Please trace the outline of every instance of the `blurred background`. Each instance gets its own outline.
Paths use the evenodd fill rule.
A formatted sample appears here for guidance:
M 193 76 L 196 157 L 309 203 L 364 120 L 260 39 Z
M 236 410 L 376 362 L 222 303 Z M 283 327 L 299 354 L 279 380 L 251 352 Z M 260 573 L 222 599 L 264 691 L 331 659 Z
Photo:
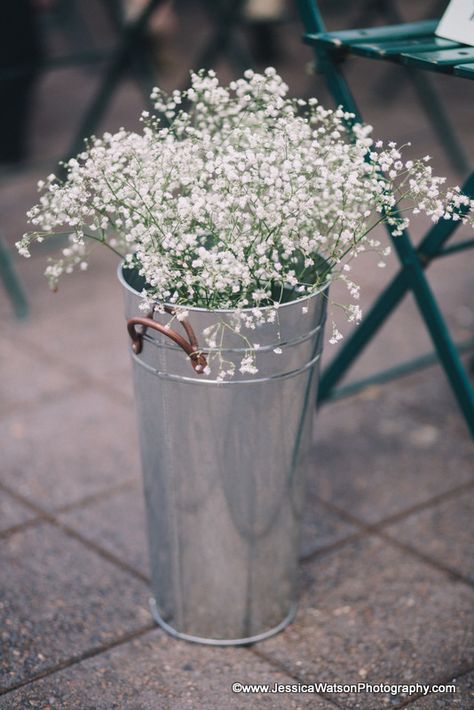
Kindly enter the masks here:
M 1 228 L 4 234 L 17 236 L 23 222 L 23 205 L 12 205 L 10 189 L 15 185 L 15 194 L 56 166 L 59 159 L 80 149 L 84 136 L 125 126 L 135 129 L 153 84 L 169 90 L 186 86 L 190 70 L 211 65 L 225 82 L 251 66 L 257 69 L 273 64 L 289 84 L 292 95 L 315 95 L 323 102 L 329 102 L 322 78 L 310 71 L 311 53 L 300 41 L 302 31 L 295 0 L 123 0 L 18 0 L 2 4 L 0 23 L 0 124 Z M 362 60 L 350 61 L 350 79 L 356 83 L 366 121 L 375 123 L 378 135 L 388 132 L 396 140 L 412 139 L 419 150 L 433 138 L 430 120 L 410 91 L 411 85 L 401 69 Z M 448 2 L 432 0 L 324 0 L 320 5 L 329 29 L 360 27 L 440 16 Z M 472 115 L 461 109 L 467 86 L 463 81 L 434 77 L 459 131 L 468 127 Z M 131 41 L 129 29 L 144 10 L 148 17 Z M 438 168 L 447 173 L 450 163 L 439 149 L 434 157 Z M 387 110 L 397 115 L 396 124 L 389 120 Z M 102 88 L 103 100 L 94 106 Z
M 302 27 L 295 0 L 63 0 L 17 0 L 13 3 L 2 3 L 0 23 L 0 236 L 22 282 L 31 313 L 53 320 L 63 316 L 58 298 L 51 297 L 40 275 L 52 245 L 35 251 L 29 263 L 16 256 L 13 244 L 27 228 L 25 213 L 36 201 L 36 181 L 57 170 L 58 160 L 78 153 L 86 136 L 121 127 L 138 128 L 140 112 L 148 106 L 149 91 L 156 84 L 168 90 L 186 87 L 191 68 L 214 67 L 225 82 L 247 69 L 274 65 L 289 85 L 292 96 L 316 96 L 323 104 L 332 105 L 322 76 L 313 70 L 311 50 L 301 43 Z M 437 92 L 459 142 L 459 152 L 446 145 L 434 127 L 436 107 L 425 105 L 407 71 L 397 66 L 351 57 L 346 71 L 365 120 L 375 126 L 374 135 L 404 143 L 411 140 L 413 156 L 431 155 L 436 173 L 446 175 L 450 183 L 459 183 L 466 175 L 474 150 L 469 100 L 470 82 L 437 74 L 419 76 Z M 328 29 L 372 26 L 441 16 L 448 2 L 432 0 L 324 0 L 320 4 Z M 445 307 L 456 338 L 472 336 L 474 320 L 468 258 L 455 257 L 438 261 L 431 270 L 438 295 L 446 293 Z M 392 319 L 384 346 L 371 345 L 377 366 L 389 364 L 393 354 L 407 356 L 432 349 L 409 297 L 401 314 Z M 97 266 L 74 286 L 65 282 L 60 289 L 61 301 L 74 291 L 76 303 L 90 288 L 90 278 L 107 301 L 107 289 L 115 289 L 114 274 L 107 255 L 98 255 Z M 359 266 L 363 305 L 369 304 L 397 266 L 395 256 L 382 274 L 369 259 Z M 14 314 L 5 289 L 0 285 L 0 311 L 13 326 Z M 364 375 L 374 364 L 369 356 L 356 366 Z M 19 329 L 17 335 L 29 335 L 28 326 Z M 422 222 L 415 230 L 422 234 L 425 226 Z M 327 348 L 325 358 L 330 357 L 335 348 Z

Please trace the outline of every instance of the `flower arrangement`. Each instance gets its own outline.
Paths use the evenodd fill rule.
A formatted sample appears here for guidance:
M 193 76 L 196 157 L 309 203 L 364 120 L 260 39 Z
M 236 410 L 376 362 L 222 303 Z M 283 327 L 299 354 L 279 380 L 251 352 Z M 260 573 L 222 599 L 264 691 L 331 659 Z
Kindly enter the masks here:
M 38 184 L 43 196 L 27 215 L 37 231 L 26 234 L 17 245 L 21 254 L 28 257 L 30 244 L 58 233 L 69 234 L 69 242 L 57 259 L 51 260 L 45 272 L 53 288 L 61 276 L 77 267 L 85 270 L 91 246 L 100 242 L 124 258 L 126 267 L 135 270 L 145 279 L 144 308 L 154 304 L 174 304 L 179 319 L 185 316 L 187 306 L 202 307 L 212 311 L 234 309 L 237 331 L 241 320 L 250 330 L 263 322 L 278 321 L 278 306 L 284 301 L 319 292 L 337 277 L 346 283 L 351 302 L 343 307 L 350 322 L 360 320 L 359 287 L 350 277 L 351 260 L 369 249 L 381 253 L 380 267 L 389 250 L 370 234 L 381 221 L 390 224 L 397 235 L 408 225 L 408 214 L 422 212 L 435 221 L 441 218 L 471 220 L 471 201 L 456 187 L 442 192 L 443 178 L 434 176 L 427 157 L 417 161 L 403 159 L 402 148 L 371 139 L 371 126 L 352 124 L 354 116 L 341 110 L 326 110 L 314 98 L 307 101 L 287 98 L 288 87 L 272 67 L 261 74 L 250 71 L 224 88 L 213 71 L 192 74 L 190 89 L 167 96 L 157 88 L 152 95 L 157 114 L 142 113 L 143 131 L 139 133 L 123 130 L 90 140 L 84 152 L 67 163 L 67 177 L 61 182 L 53 175 Z M 257 372 L 255 349 L 250 341 L 240 367 L 249 372 Z M 207 334 L 209 349 L 218 351 L 219 321 Z M 334 323 L 330 341 L 335 342 L 342 337 Z M 232 375 L 221 363 L 219 377 Z

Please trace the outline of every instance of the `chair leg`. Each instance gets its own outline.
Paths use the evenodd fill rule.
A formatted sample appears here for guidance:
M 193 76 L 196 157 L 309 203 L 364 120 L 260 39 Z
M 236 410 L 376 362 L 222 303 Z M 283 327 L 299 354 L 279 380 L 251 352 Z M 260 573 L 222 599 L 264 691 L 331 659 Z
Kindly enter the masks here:
M 449 114 L 439 97 L 433 82 L 426 72 L 422 75 L 419 71 L 405 69 L 404 73 L 407 79 L 412 85 L 414 90 L 417 95 L 422 109 L 449 161 L 458 174 L 463 176 L 467 174 L 472 167 L 462 143 L 457 136 L 455 128 Z M 382 96 L 384 101 L 392 101 L 396 98 L 395 92 L 400 91 L 402 84 L 399 79 L 400 66 L 389 66 L 375 87 L 378 94 Z
M 430 334 L 442 366 L 449 381 L 472 436 L 474 437 L 474 389 L 471 383 L 450 335 L 443 317 L 419 262 L 410 264 L 409 273 L 409 278 L 411 289 L 415 297 L 419 309 Z
M 430 260 L 448 240 L 456 230 L 460 223 L 449 220 L 442 220 L 435 225 L 425 237 L 416 251 L 407 234 L 392 239 L 408 282 L 408 287 L 414 296 L 423 320 L 429 332 L 441 364 L 450 383 L 471 434 L 474 439 L 474 389 L 464 368 L 457 350 L 424 272 Z M 472 198 L 474 188 L 474 173 L 472 173 L 463 186 L 463 191 Z
M 438 356 L 471 432 L 474 438 L 474 390 L 447 328 L 446 324 L 423 271 L 430 261 L 420 259 L 420 255 L 429 256 L 433 254 L 451 237 L 459 222 L 441 221 L 432 228 L 421 244 L 419 250 L 415 250 L 406 234 L 392 239 L 403 268 L 379 298 L 362 323 L 355 331 L 339 354 L 322 375 L 318 401 L 322 402 L 329 397 L 331 391 L 402 299 L 407 292 L 412 292 L 435 347 Z M 474 181 L 474 174 L 469 178 L 464 187 L 467 194 L 471 194 Z
M 28 304 L 25 293 L 14 267 L 11 256 L 2 238 L 0 238 L 0 277 L 3 282 L 6 291 L 11 300 L 17 318 L 22 319 L 26 317 L 28 313 Z
M 66 163 L 71 157 L 75 157 L 84 147 L 84 140 L 93 133 L 106 109 L 120 79 L 128 67 L 131 52 L 153 12 L 165 0 L 150 0 L 139 16 L 125 28 L 123 39 L 116 51 L 104 78 L 93 100 L 87 109 L 66 156 L 62 162 Z M 58 172 L 59 177 L 65 177 L 66 170 L 63 166 Z
M 438 96 L 430 77 L 426 76 L 415 70 L 407 73 L 418 95 L 421 104 L 428 119 L 432 126 L 452 165 L 460 175 L 464 176 L 469 173 L 472 166 L 469 161 L 461 143 L 457 137 L 456 133 L 449 116 Z
M 319 400 L 323 401 L 328 398 L 331 391 L 343 377 L 348 369 L 379 329 L 385 320 L 393 311 L 411 288 L 405 268 L 412 262 L 417 263 L 421 270 L 427 267 L 429 262 L 452 236 L 460 222 L 443 220 L 434 225 L 421 242 L 417 250 L 414 249 L 406 233 L 399 237 L 392 238 L 393 245 L 403 266 L 401 270 L 378 299 L 362 322 L 349 338 L 346 344 L 323 373 L 320 385 Z M 474 191 L 474 172 L 463 185 L 463 192 L 472 198 Z
M 200 69 L 209 69 L 213 67 L 221 56 L 227 53 L 231 61 L 240 73 L 252 66 L 252 58 L 234 35 L 235 30 L 241 22 L 245 0 L 235 0 L 230 3 L 221 3 L 214 0 L 206 0 L 204 4 L 215 22 L 216 29 L 214 34 L 194 62 L 195 66 Z
M 376 302 L 362 323 L 357 328 L 339 354 L 322 374 L 319 390 L 318 403 L 324 402 L 329 396 L 332 390 L 403 298 L 409 291 L 413 292 L 418 307 L 430 334 L 440 361 L 449 381 L 472 436 L 474 437 L 474 390 L 447 328 L 444 320 L 424 274 L 420 263 L 413 262 L 403 268 Z
M 409 282 L 403 269 L 393 280 L 378 299 L 364 318 L 361 324 L 357 326 L 340 351 L 323 372 L 320 380 L 318 396 L 318 404 L 323 403 L 330 395 L 332 391 L 344 376 L 348 370 L 375 335 L 388 317 L 395 309 L 409 290 Z

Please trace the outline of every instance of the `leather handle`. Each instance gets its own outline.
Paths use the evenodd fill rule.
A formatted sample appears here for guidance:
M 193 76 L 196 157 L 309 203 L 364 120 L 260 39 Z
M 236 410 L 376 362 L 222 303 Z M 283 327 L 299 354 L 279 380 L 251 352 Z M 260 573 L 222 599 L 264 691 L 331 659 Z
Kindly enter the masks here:
M 127 329 L 132 341 L 132 349 L 137 354 L 141 353 L 143 346 L 143 336 L 148 327 L 168 337 L 180 346 L 190 358 L 192 366 L 198 374 L 202 374 L 207 367 L 207 361 L 204 354 L 200 350 L 195 333 L 190 324 L 186 319 L 180 321 L 186 333 L 188 340 L 168 326 L 162 325 L 149 317 L 133 317 L 127 321 Z M 174 315 L 174 311 L 170 308 L 166 306 L 165 310 Z M 143 328 L 142 332 L 139 332 L 136 327 L 140 324 Z

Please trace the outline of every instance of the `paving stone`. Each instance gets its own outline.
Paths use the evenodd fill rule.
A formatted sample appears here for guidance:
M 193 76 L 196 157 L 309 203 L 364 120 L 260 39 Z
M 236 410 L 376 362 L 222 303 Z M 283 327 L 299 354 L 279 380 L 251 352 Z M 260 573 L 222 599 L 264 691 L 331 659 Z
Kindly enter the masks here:
M 149 575 L 149 567 L 145 526 L 145 512 L 141 481 L 134 486 L 113 494 L 105 499 L 72 509 L 58 515 L 59 519 L 85 537 L 94 541 L 144 574 Z M 355 532 L 357 528 L 346 523 L 317 503 L 306 507 L 302 527 L 301 555 L 304 557 L 342 540 Z
M 433 345 L 421 318 L 414 298 L 409 294 L 387 320 L 347 373 L 347 381 L 370 375 L 413 358 L 433 351 Z M 474 306 L 472 300 L 472 275 L 468 259 L 460 256 L 447 259 L 441 259 L 431 264 L 428 273 L 429 281 L 439 301 L 453 338 L 459 342 L 472 339 L 474 320 Z M 367 254 L 367 258 L 354 261 L 351 278 L 361 285 L 360 305 L 364 315 L 368 312 L 371 306 L 399 269 L 398 261 L 394 255 L 388 258 L 386 268 L 378 269 Z M 338 345 L 331 345 L 326 341 L 323 353 L 323 363 L 328 363 L 347 342 L 345 337 Z M 331 287 L 331 299 L 337 302 L 347 302 L 347 291 L 342 283 L 335 282 Z M 439 413 L 443 419 L 458 411 L 453 407 L 454 399 L 450 389 L 446 388 L 444 395 L 447 404 Z M 411 234 L 415 242 L 424 236 L 426 223 L 412 225 Z M 338 324 L 346 337 L 358 326 L 350 326 L 339 317 Z M 432 371 L 438 381 L 444 386 L 445 377 L 441 369 L 437 366 Z M 385 230 L 380 229 L 376 235 L 384 244 L 387 239 Z M 473 237 L 469 229 L 462 228 L 464 238 Z
M 63 513 L 58 516 L 60 520 L 79 532 L 85 537 L 94 541 L 145 575 L 149 575 L 149 568 L 147 544 L 145 529 L 145 514 L 143 494 L 141 482 L 137 480 L 137 484 L 102 500 Z
M 36 514 L 27 507 L 16 500 L 6 492 L 2 490 L 0 492 L 0 531 L 6 530 L 14 526 L 19 525 L 37 516 Z
M 2 472 L 10 486 L 46 506 L 70 504 L 120 481 L 123 468 L 139 471 L 136 445 L 127 446 L 135 431 L 130 372 L 120 290 L 115 278 L 115 259 L 99 248 L 88 271 L 65 278 L 57 294 L 49 293 L 38 258 L 18 261 L 33 313 L 24 324 L 14 321 L 8 299 L 0 288 L 0 317 L 5 316 L 0 347 L 7 365 L 4 403 L 26 405 L 58 396 L 58 402 L 12 418 L 0 429 Z M 448 664 L 456 668 L 466 656 L 468 588 L 384 544 L 371 541 L 343 547 L 304 566 L 307 589 L 297 623 L 274 641 L 283 663 L 303 661 L 312 677 L 377 680 L 395 677 L 434 675 L 445 678 Z M 344 538 L 354 529 L 319 503 L 318 496 L 369 522 L 375 522 L 469 480 L 472 454 L 463 423 L 440 369 L 436 368 L 392 385 L 371 389 L 365 395 L 323 408 L 319 416 L 312 485 L 303 532 L 305 545 L 321 547 Z M 0 698 L 1 708 L 133 708 L 137 710 L 190 707 L 328 707 L 328 703 L 303 696 L 234 696 L 226 691 L 232 680 L 231 668 L 256 681 L 267 676 L 266 665 L 246 649 L 207 649 L 175 642 L 158 632 L 83 662 Z M 34 655 L 52 643 L 59 658 L 89 649 L 99 613 L 114 608 L 106 620 L 111 637 L 131 612 L 131 605 L 105 562 L 72 540 L 47 545 L 55 559 L 44 553 L 26 567 L 22 558 L 46 538 L 41 525 L 10 539 L 26 541 L 11 551 L 8 579 L 16 604 L 24 606 L 27 622 L 20 622 L 33 639 L 31 668 L 36 668 Z M 357 58 L 348 62 L 348 72 L 367 119 L 375 125 L 374 135 L 413 143 L 412 155 L 434 154 L 435 173 L 448 175 L 448 184 L 458 182 L 408 82 L 398 82 L 404 70 Z M 36 157 L 55 154 L 69 143 L 71 121 L 94 91 L 94 78 L 77 69 L 51 74 L 39 83 L 34 114 L 33 150 Z M 138 500 L 112 499 L 64 514 L 70 524 L 131 564 L 139 562 L 140 530 L 130 531 L 129 522 L 142 522 Z M 438 506 L 439 517 L 421 514 L 408 518 L 412 544 L 441 560 L 469 570 L 465 542 L 469 505 L 453 500 Z M 361 375 L 432 348 L 412 299 L 406 299 L 350 373 Z M 433 263 L 428 273 L 456 338 L 473 336 L 472 268 L 469 260 L 461 255 Z M 276 29 L 285 51 L 277 64 L 294 95 L 315 95 L 330 106 L 323 79 L 302 71 L 312 52 L 301 44 L 297 24 Z M 24 211 L 36 201 L 35 181 L 51 170 L 48 166 L 1 184 L 0 205 L 3 232 L 11 244 L 25 229 Z M 185 11 L 185 31 L 178 33 L 174 60 L 160 75 L 167 90 L 181 84 L 191 57 L 208 30 L 207 19 Z M 437 75 L 436 83 L 472 156 L 474 147 L 470 113 L 464 110 L 466 82 Z M 126 80 L 97 132 L 134 124 L 143 102 L 134 83 Z M 365 311 L 398 266 L 394 256 L 383 271 L 364 260 L 354 264 L 354 276 L 362 278 L 361 302 Z M 85 393 L 59 401 L 63 387 L 79 378 L 84 390 L 103 383 L 130 405 L 130 412 L 121 414 L 100 395 Z M 459 684 L 466 696 L 421 698 L 410 706 L 421 710 L 473 708 L 465 677 Z M 428 0 L 404 4 L 404 17 L 408 22 L 428 15 Z M 328 5 L 329 29 L 353 25 L 334 3 Z M 8 504 L 5 520 L 21 521 L 27 513 L 17 502 Z M 359 697 L 347 707 L 380 710 L 377 698 Z M 401 87 L 390 98 L 377 95 L 381 80 Z M 51 588 L 59 601 L 53 611 L 33 593 L 41 582 L 40 596 L 47 600 Z M 79 606 L 87 602 L 95 618 L 85 626 Z M 92 26 L 103 43 L 103 28 L 94 9 Z M 23 344 L 14 362 L 7 344 L 14 341 Z M 79 597 L 72 617 L 66 600 Z M 421 221 L 412 231 L 417 239 L 425 229 Z M 66 587 L 65 575 L 71 569 L 73 591 Z M 325 346 L 325 361 L 337 350 Z M 344 9 L 357 18 L 356 4 Z M 101 579 L 96 599 L 94 578 Z M 404 534 L 405 526 L 397 526 L 396 536 Z M 37 612 L 44 621 L 34 627 Z M 338 284 L 331 291 L 338 301 Z
M 472 547 L 474 536 L 474 490 L 469 490 L 427 509 L 412 515 L 395 524 L 388 526 L 385 530 L 390 536 L 409 544 L 416 549 L 438 560 L 443 564 L 474 580 L 474 559 Z
M 230 689 L 234 682 L 248 683 L 289 684 L 296 682 L 291 677 L 274 668 L 248 650 L 240 648 L 216 648 L 194 645 L 175 640 L 156 630 L 140 638 L 20 689 L 0 699 L 0 708 L 15 710 L 26 707 L 41 708 L 93 708 L 97 710 L 109 710 L 113 708 L 132 710 L 183 710 L 190 707 L 211 710 L 224 707 L 233 710 L 258 707 L 273 708 L 314 708 L 318 710 L 329 710 L 335 706 L 314 694 L 297 693 L 279 694 L 234 694 Z
M 114 386 L 121 394 L 124 398 L 124 402 L 128 402 L 131 414 L 135 415 L 135 405 L 133 383 L 133 376 L 132 363 L 127 361 L 126 365 L 114 371 L 113 376 L 110 378 Z
M 258 648 L 264 657 L 278 661 L 287 669 L 306 681 L 337 683 L 402 683 L 433 682 L 466 666 L 472 659 L 474 632 L 471 621 L 474 604 L 474 592 L 468 585 L 451 581 L 447 575 L 375 538 L 367 537 L 318 558 L 304 566 L 304 590 L 298 615 L 294 623 L 278 636 L 261 643 Z M 334 701 L 350 709 L 377 710 L 390 705 L 395 699 L 377 694 L 333 695 Z
M 123 635 L 146 626 L 151 619 L 147 607 L 148 588 L 145 584 L 48 524 L 41 524 L 13 535 L 3 542 L 1 549 L 1 568 L 9 571 L 4 577 L 1 603 L 3 658 L 2 685 L 9 687 L 71 657 L 80 655 L 88 649 L 106 644 Z
M 449 681 L 449 683 L 454 682 L 456 686 L 456 693 L 431 694 L 416 701 L 408 706 L 410 710 L 471 710 L 474 706 L 474 673 L 472 672 L 459 678 L 455 678 Z
M 357 528 L 331 512 L 317 501 L 306 499 L 302 523 L 301 548 L 300 546 L 301 555 L 304 557 L 320 550 L 326 547 L 341 541 L 357 532 Z
M 43 400 L 71 387 L 71 378 L 64 372 L 57 368 L 51 366 L 46 362 L 40 362 L 24 347 L 22 343 L 6 337 L 2 343 L 0 351 L 0 369 L 2 376 L 0 383 L 0 417 L 7 416 L 19 408 Z
M 115 275 L 119 260 L 105 250 L 96 250 L 89 271 L 71 274 L 61 282 L 56 293 L 51 292 L 43 275 L 45 258 L 38 256 L 25 263 L 18 262 L 20 275 L 28 286 L 28 293 L 31 303 L 31 313 L 27 321 L 17 322 L 10 315 L 4 329 L 7 336 L 26 352 L 31 351 L 42 363 L 48 361 L 57 368 L 75 375 L 87 376 L 105 380 L 120 391 L 123 386 L 121 381 L 125 372 L 128 381 L 124 390 L 127 396 L 130 392 L 131 370 L 121 288 Z
M 431 370 L 402 379 L 395 384 L 372 389 L 361 395 L 327 405 L 320 411 L 316 424 L 316 436 L 313 451 L 314 462 L 313 473 L 309 477 L 309 494 L 329 502 L 368 523 L 375 523 L 474 479 L 474 470 L 472 464 L 472 446 L 459 414 L 449 399 L 450 394 L 438 371 Z
M 16 271 L 26 287 L 30 304 L 30 311 L 27 319 L 19 321 L 14 318 L 10 312 L 4 299 L 0 301 L 1 314 L 5 315 L 6 327 L 20 333 L 34 328 L 35 322 L 47 319 L 50 313 L 58 314 L 61 306 L 67 309 L 71 308 L 87 301 L 89 297 L 94 297 L 96 301 L 95 306 L 100 306 L 99 296 L 116 283 L 112 274 L 116 262 L 108 250 L 97 249 L 91 257 L 91 263 L 87 271 L 74 272 L 61 282 L 55 292 L 51 291 L 44 273 L 49 258 L 58 252 L 64 244 L 64 239 L 54 239 L 41 245 L 33 245 L 31 258 L 25 259 L 13 253 Z M 61 318 L 61 326 L 65 327 L 64 318 Z M 110 275 L 110 280 L 106 279 Z
M 21 411 L 0 423 L 0 438 L 2 449 L 2 479 L 4 483 L 34 503 L 49 510 L 78 500 L 138 475 L 140 469 L 134 417 L 125 406 L 113 402 L 98 392 L 86 391 L 68 396 L 44 406 L 41 410 Z

